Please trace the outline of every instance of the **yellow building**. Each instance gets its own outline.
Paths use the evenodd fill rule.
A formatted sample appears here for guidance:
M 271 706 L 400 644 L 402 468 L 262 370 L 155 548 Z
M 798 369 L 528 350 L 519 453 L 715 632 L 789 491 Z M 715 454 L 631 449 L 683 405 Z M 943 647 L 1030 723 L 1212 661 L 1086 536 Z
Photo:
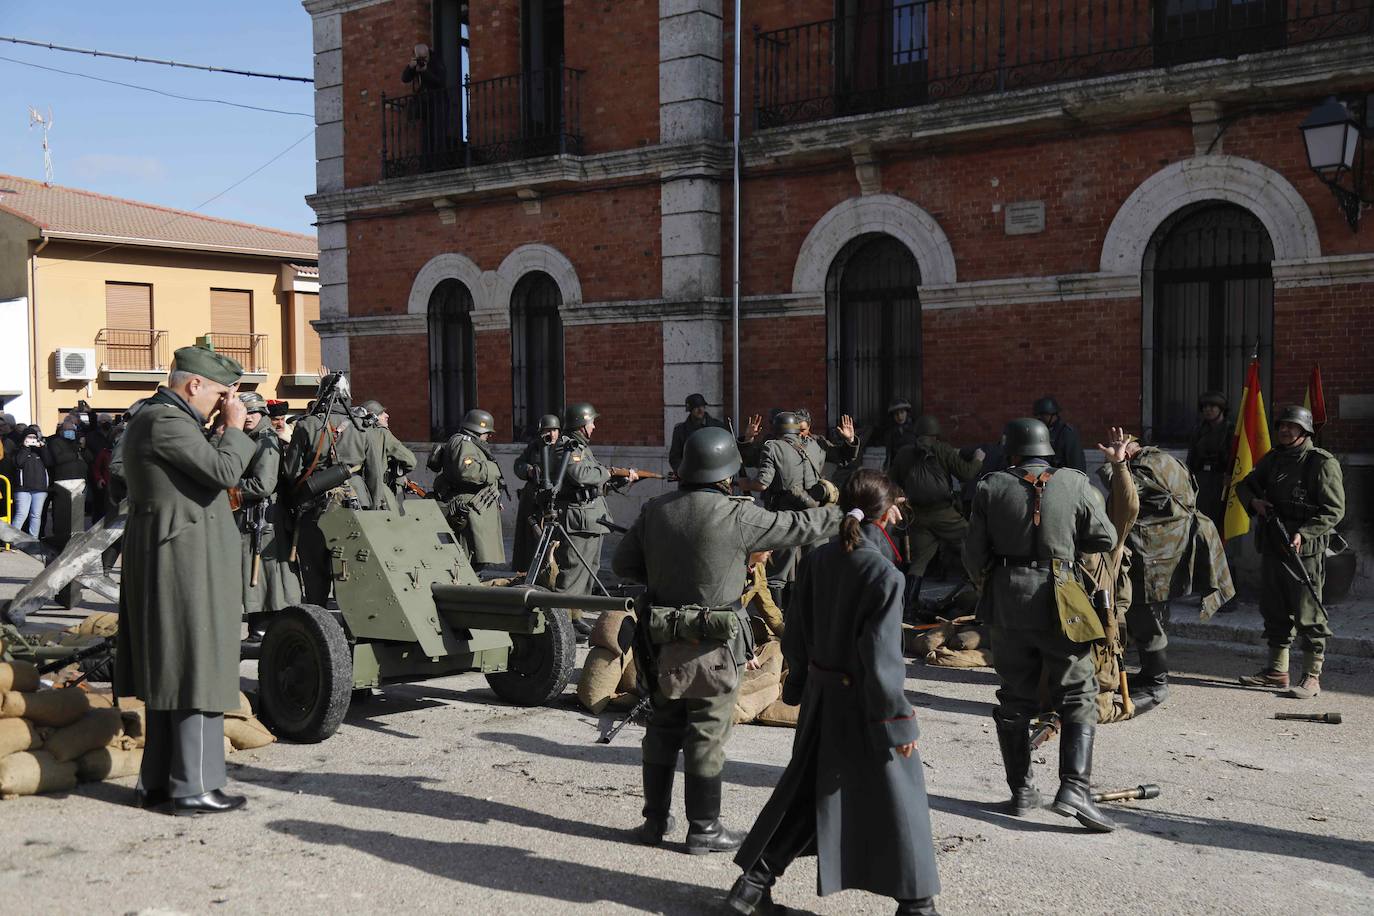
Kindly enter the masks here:
M 117 413 L 150 394 L 167 376 L 173 351 L 208 335 L 215 349 L 239 359 L 246 371 L 242 387 L 302 409 L 318 383 L 319 339 L 310 322 L 319 318 L 318 254 L 315 237 L 194 214 L 0 174 L 0 405 L 19 422 L 36 422 L 50 433 L 63 415 L 83 399 L 94 412 Z

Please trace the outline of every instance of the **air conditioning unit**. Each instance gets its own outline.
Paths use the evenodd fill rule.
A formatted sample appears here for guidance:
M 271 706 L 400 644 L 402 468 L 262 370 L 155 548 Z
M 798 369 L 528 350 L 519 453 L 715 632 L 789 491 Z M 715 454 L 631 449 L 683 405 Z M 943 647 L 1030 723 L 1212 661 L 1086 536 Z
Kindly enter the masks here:
M 58 348 L 55 353 L 57 380 L 62 382 L 73 381 L 89 381 L 97 378 L 97 366 L 94 348 Z

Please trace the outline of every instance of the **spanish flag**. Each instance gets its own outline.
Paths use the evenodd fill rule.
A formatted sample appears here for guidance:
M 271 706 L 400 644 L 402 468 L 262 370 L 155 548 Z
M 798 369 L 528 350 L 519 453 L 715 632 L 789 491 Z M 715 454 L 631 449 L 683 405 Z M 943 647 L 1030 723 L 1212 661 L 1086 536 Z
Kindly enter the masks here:
M 1237 496 L 1236 485 L 1248 475 L 1260 458 L 1270 450 L 1270 435 L 1259 378 L 1259 360 L 1253 359 L 1248 369 L 1233 445 L 1233 467 L 1229 484 L 1223 535 L 1226 540 L 1245 535 L 1250 529 L 1250 518 Z
M 1304 406 L 1312 413 L 1314 426 L 1318 431 L 1328 420 L 1323 390 L 1320 368 L 1319 364 L 1314 364 L 1304 402 Z

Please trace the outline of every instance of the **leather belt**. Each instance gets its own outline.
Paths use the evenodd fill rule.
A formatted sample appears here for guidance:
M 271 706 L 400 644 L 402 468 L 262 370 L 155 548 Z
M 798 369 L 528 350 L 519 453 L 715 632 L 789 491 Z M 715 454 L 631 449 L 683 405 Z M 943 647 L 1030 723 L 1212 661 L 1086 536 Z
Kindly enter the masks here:
M 1046 569 L 1052 569 L 1053 558 L 998 557 L 994 561 L 994 565 L 1013 568 Z
M 820 684 L 831 686 L 837 686 L 847 688 L 852 686 L 853 680 L 847 672 L 822 667 L 814 662 L 809 662 L 809 672 L 815 677 Z

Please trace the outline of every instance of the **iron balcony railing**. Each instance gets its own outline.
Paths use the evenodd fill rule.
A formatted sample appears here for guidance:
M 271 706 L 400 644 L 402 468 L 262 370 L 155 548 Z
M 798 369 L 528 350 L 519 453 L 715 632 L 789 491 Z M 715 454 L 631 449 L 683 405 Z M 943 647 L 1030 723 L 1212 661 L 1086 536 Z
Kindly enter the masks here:
M 583 71 L 560 67 L 465 83 L 458 93 L 445 89 L 424 89 L 402 97 L 383 98 L 382 160 L 384 177 L 389 178 L 555 154 L 580 154 L 582 150 L 580 84 Z
M 155 372 L 167 372 L 170 364 L 167 333 L 163 330 L 145 329 L 104 328 L 99 330 L 96 336 L 97 359 L 102 369 L 109 371 Z
M 240 363 L 245 373 L 266 373 L 268 364 L 267 351 L 268 334 L 228 333 L 211 331 L 205 334 L 215 351 L 230 357 Z
M 1002 91 L 1276 49 L 1323 40 L 1371 34 L 1373 0 L 958 0 L 920 0 L 896 4 L 882 0 L 862 0 L 854 14 L 756 34 L 754 70 L 755 121 L 762 128 L 911 106 L 942 99 Z

